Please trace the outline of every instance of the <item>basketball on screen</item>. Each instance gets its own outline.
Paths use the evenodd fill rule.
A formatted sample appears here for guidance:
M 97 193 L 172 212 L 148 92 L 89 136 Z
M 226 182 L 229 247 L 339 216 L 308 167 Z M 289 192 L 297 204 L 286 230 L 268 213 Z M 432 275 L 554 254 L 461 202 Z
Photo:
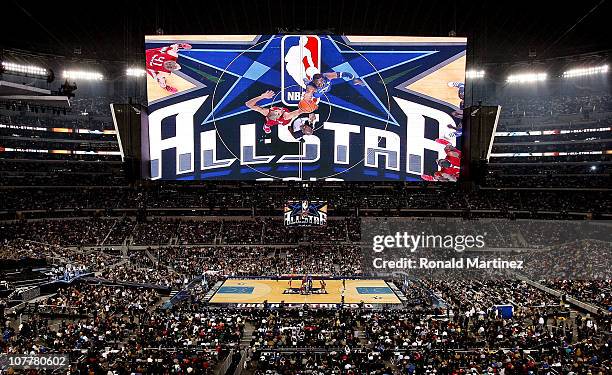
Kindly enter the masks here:
M 306 113 L 310 113 L 318 109 L 318 106 L 313 99 L 302 99 L 298 104 L 299 109 L 300 109 Z

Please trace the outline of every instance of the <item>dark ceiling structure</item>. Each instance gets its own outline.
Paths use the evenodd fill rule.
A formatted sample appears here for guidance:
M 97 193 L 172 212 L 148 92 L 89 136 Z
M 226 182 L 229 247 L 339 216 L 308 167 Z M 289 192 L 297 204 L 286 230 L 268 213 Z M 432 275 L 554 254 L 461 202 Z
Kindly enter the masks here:
M 284 0 L 164 1 L 48 2 L 10 0 L 2 4 L 2 13 L 7 16 L 1 26 L 0 45 L 4 48 L 56 54 L 68 57 L 94 59 L 98 61 L 138 61 L 143 51 L 143 35 L 160 33 L 169 34 L 264 34 L 282 31 L 310 30 L 327 31 L 339 34 L 447 36 L 451 33 L 469 38 L 469 58 L 474 63 L 508 62 L 551 58 L 581 53 L 590 53 L 612 49 L 608 27 L 612 10 L 609 0 L 585 0 L 576 2 L 498 1 L 400 1 L 326 0 L 302 1 Z

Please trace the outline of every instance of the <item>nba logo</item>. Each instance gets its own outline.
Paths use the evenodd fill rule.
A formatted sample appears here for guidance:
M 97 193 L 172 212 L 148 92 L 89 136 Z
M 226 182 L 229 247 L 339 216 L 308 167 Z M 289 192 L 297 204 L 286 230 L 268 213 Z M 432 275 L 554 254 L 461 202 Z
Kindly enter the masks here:
M 320 73 L 321 65 L 321 42 L 318 36 L 314 35 L 287 35 L 282 38 L 281 43 L 281 82 L 282 102 L 287 106 L 297 106 L 306 88 L 306 81 L 311 80 L 314 74 Z

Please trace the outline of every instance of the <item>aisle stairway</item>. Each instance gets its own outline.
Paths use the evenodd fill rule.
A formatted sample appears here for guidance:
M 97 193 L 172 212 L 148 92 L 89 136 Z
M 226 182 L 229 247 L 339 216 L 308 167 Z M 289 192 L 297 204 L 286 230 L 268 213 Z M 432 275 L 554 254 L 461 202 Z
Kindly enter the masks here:
M 255 329 L 254 325 L 253 325 L 249 322 L 245 322 L 245 324 L 242 337 L 240 343 L 240 348 L 243 348 L 247 350 L 251 347 L 250 346 L 252 340 L 252 336 Z

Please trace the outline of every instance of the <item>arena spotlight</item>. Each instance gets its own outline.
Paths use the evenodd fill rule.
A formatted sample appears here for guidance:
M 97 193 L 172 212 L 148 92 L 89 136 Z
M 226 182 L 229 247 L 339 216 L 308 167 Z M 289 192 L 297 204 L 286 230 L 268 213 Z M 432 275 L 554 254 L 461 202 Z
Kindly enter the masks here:
M 506 81 L 508 83 L 531 83 L 545 81 L 547 78 L 547 73 L 539 72 L 541 73 L 524 73 L 509 75 Z
M 597 170 L 597 166 L 593 165 L 590 167 L 591 172 L 592 171 L 596 171 Z
M 8 62 L 3 61 L 2 64 L 3 70 L 8 73 L 14 73 L 27 75 L 31 76 L 48 77 L 48 70 L 37 66 L 29 65 L 25 65 Z
M 127 76 L 140 77 L 144 76 L 146 73 L 147 72 L 143 69 L 139 68 L 135 68 L 131 67 L 133 68 L 127 68 L 126 70 L 126 74 Z
M 469 79 L 480 79 L 484 78 L 485 74 L 485 71 L 483 70 L 467 70 L 466 73 L 466 78 Z
M 67 70 L 63 71 L 63 78 L 67 79 L 76 80 L 103 80 L 103 77 L 104 78 L 102 74 L 98 72 L 80 71 L 65 71 Z
M 594 75 L 599 74 L 606 74 L 609 70 L 609 65 L 608 64 L 596 67 L 580 68 L 573 69 L 563 72 L 563 78 L 570 78 L 577 77 Z

